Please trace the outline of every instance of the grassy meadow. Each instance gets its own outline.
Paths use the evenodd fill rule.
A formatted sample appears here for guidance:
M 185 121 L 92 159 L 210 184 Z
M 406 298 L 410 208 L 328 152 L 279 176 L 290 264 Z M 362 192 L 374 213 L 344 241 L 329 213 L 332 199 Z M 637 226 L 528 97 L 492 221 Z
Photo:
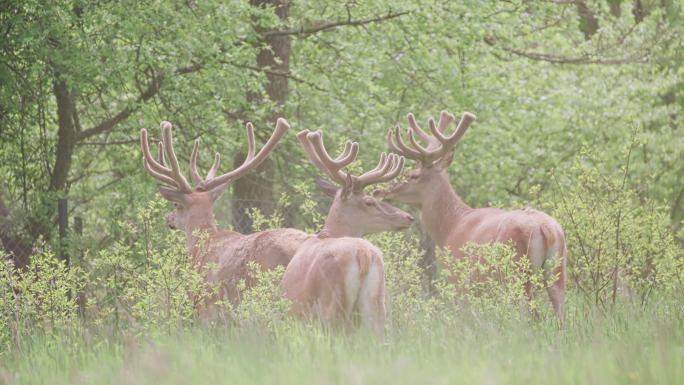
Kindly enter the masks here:
M 660 303 L 644 309 L 625 308 L 609 316 L 580 314 L 571 307 L 567 328 L 560 332 L 553 322 L 497 322 L 467 317 L 452 325 L 445 325 L 436 320 L 429 324 L 390 330 L 385 341 L 362 333 L 347 336 L 324 332 L 318 328 L 292 322 L 284 323 L 271 330 L 235 330 L 219 327 L 160 331 L 145 336 L 94 334 L 85 331 L 54 337 L 30 335 L 22 350 L 3 357 L 0 377 L 5 384 L 274 384 L 550 384 L 675 384 L 684 382 L 684 313 L 681 303 Z

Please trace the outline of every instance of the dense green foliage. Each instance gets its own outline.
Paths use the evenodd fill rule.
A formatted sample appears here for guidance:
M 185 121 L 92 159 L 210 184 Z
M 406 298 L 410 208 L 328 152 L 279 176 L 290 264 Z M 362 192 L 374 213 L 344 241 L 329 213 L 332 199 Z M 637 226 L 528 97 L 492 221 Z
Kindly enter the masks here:
M 518 383 L 523 382 L 674 383 L 684 376 L 681 347 L 684 343 L 684 225 L 684 4 L 679 0 L 467 1 L 297 1 L 275 8 L 276 1 L 91 2 L 78 0 L 51 2 L 25 0 L 0 2 L 0 225 L 1 255 L 12 253 L 18 244 L 32 257 L 27 269 L 15 269 L 9 258 L 0 265 L 0 377 L 4 383 L 203 383 L 329 382 L 334 383 Z M 332 334 L 289 318 L 278 288 L 279 272 L 253 272 L 259 282 L 237 307 L 222 303 L 219 319 L 211 326 L 201 323 L 196 305 L 213 290 L 190 265 L 182 234 L 170 232 L 162 223 L 168 207 L 142 166 L 138 135 L 142 126 L 158 137 L 157 125 L 162 118 L 174 122 L 177 153 L 185 164 L 194 138 L 202 137 L 199 166 L 208 167 L 216 150 L 223 154 L 225 171 L 245 146 L 243 122 L 254 120 L 260 142 L 269 135 L 275 116 L 286 116 L 294 131 L 323 129 L 330 149 L 348 139 L 361 141 L 360 163 L 371 165 L 386 148 L 384 134 L 392 125 L 406 126 L 405 114 L 413 111 L 421 122 L 442 110 L 474 112 L 479 118 L 458 146 L 450 172 L 455 189 L 471 206 L 538 207 L 555 217 L 565 229 L 570 254 L 566 330 L 558 331 L 540 280 L 535 298 L 527 305 L 521 277 L 507 272 L 525 270 L 504 245 L 472 249 L 490 263 L 483 266 L 453 262 L 437 249 L 438 270 L 434 273 L 417 228 L 403 234 L 381 234 L 368 238 L 383 250 L 386 265 L 389 319 L 387 340 Z M 288 225 L 313 232 L 319 229 L 328 201 L 312 189 L 313 170 L 291 132 L 287 134 L 254 184 L 264 191 L 247 213 L 230 211 L 251 191 L 236 189 L 217 202 L 216 213 L 221 227 L 237 226 L 248 215 L 252 230 Z M 59 245 L 56 234 L 56 198 L 69 198 L 70 215 L 83 217 L 84 231 Z M 52 254 L 64 246 L 72 259 L 69 267 Z M 471 281 L 470 276 L 494 270 L 491 280 Z M 467 291 L 457 290 L 447 278 L 456 276 Z
M 642 289 L 627 273 L 616 301 L 608 308 L 593 300 L 604 296 L 604 287 L 572 286 L 567 303 L 567 324 L 561 332 L 538 280 L 537 297 L 527 306 L 522 277 L 510 272 L 521 268 L 511 249 L 503 245 L 468 248 L 486 261 L 484 265 L 450 262 L 444 253 L 440 277 L 426 283 L 424 267 L 420 267 L 421 252 L 415 237 L 393 232 L 370 237 L 384 251 L 387 276 L 388 325 L 384 341 L 362 330 L 352 335 L 322 330 L 316 322 L 306 323 L 288 317 L 288 301 L 281 297 L 279 286 L 282 269 L 263 273 L 252 267 L 257 284 L 244 292 L 240 305 L 220 304 L 220 316 L 209 325 L 196 315 L 196 302 L 213 291 L 192 267 L 180 239 L 162 231 L 149 220 L 161 214 L 162 205 L 154 201 L 131 223 L 118 223 L 122 233 L 137 241 L 118 242 L 81 262 L 82 269 L 67 268 L 51 254 L 35 255 L 27 272 L 11 274 L 8 263 L 0 273 L 2 292 L 0 375 L 6 383 L 118 383 L 122 381 L 140 383 L 212 382 L 223 383 L 347 383 L 352 380 L 364 383 L 414 383 L 426 380 L 436 383 L 467 383 L 489 381 L 496 383 L 571 383 L 590 381 L 605 383 L 677 382 L 684 370 L 681 358 L 684 324 L 681 277 L 659 278 L 652 295 L 633 299 L 628 288 Z M 573 267 L 573 277 L 583 283 L 603 274 L 603 265 L 588 264 Z M 627 249 L 617 249 L 616 257 L 627 270 L 650 268 Z M 624 226 L 625 238 L 642 239 L 652 229 Z M 502 276 L 471 283 L 470 275 L 493 270 Z M 658 264 L 676 262 L 668 252 L 652 257 Z M 641 221 L 638 213 L 626 212 L 622 220 L 627 224 Z M 579 217 L 592 228 L 601 226 L 589 217 Z M 584 230 L 579 237 L 590 236 L 594 230 Z M 446 278 L 458 275 L 457 285 Z M 467 293 L 454 289 L 468 286 Z
M 347 138 L 361 140 L 363 161 L 371 162 L 384 147 L 384 134 L 393 124 L 405 125 L 405 113 L 413 111 L 421 121 L 443 110 L 473 112 L 480 118 L 460 146 L 452 170 L 457 190 L 470 205 L 499 204 L 515 207 L 561 191 L 549 176 L 549 171 L 570 184 L 587 168 L 609 173 L 625 165 L 623 148 L 636 140 L 627 185 L 642 199 L 652 199 L 665 207 L 675 230 L 684 216 L 682 116 L 682 8 L 678 1 L 666 1 L 663 6 L 649 3 L 646 16 L 635 20 L 629 1 L 622 1 L 621 17 L 612 16 L 605 1 L 589 1 L 601 27 L 591 39 L 583 40 L 575 5 L 549 2 L 393 2 L 391 7 L 382 0 L 355 4 L 292 2 L 288 24 L 283 26 L 270 8 L 260 9 L 238 1 L 227 3 L 59 3 L 21 2 L 3 5 L 2 24 L 7 26 L 2 43 L 1 87 L 0 177 L 6 182 L 1 195 L 13 212 L 16 232 L 35 230 L 21 221 L 54 219 L 54 195 L 68 195 L 73 212 L 85 218 L 87 237 L 99 243 L 113 241 L 110 217 L 129 217 L 155 194 L 155 185 L 141 168 L 137 137 L 140 126 L 154 129 L 162 118 L 176 123 L 179 156 L 188 159 L 191 139 L 202 136 L 201 166 L 207 167 L 215 150 L 228 159 L 245 145 L 240 120 L 254 120 L 262 137 L 271 130 L 273 110 L 290 119 L 294 129 L 323 129 L 336 144 Z M 254 28 L 305 29 L 334 21 L 381 19 L 389 15 L 389 19 L 292 35 L 286 101 L 269 102 L 270 69 L 256 66 L 256 57 L 264 46 Z M 308 181 L 313 172 L 292 135 L 274 155 L 276 169 L 271 177 L 275 189 L 294 193 L 292 180 Z M 60 149 L 60 108 L 54 88 L 63 81 L 73 108 L 74 141 L 68 157 Z M 584 157 L 585 151 L 601 151 L 601 159 Z M 220 218 L 228 223 L 228 210 L 222 208 Z

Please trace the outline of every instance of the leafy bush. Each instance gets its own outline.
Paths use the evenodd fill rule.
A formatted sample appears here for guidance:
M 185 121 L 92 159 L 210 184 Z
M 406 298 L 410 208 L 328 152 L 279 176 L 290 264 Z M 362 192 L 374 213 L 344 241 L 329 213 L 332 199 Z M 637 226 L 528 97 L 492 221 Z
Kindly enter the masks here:
M 197 270 L 188 257 L 183 234 L 159 227 L 159 219 L 166 204 L 155 200 L 139 211 L 135 221 L 118 223 L 118 241 L 93 256 L 86 254 L 82 261 L 68 268 L 48 252 L 34 256 L 27 271 L 15 271 L 7 261 L 0 270 L 2 344 L 6 349 L 21 343 L 22 334 L 40 330 L 48 333 L 74 325 L 102 328 L 115 333 L 124 332 L 143 333 L 190 327 L 198 321 L 198 311 L 216 290 L 205 282 L 203 272 Z M 553 214 L 564 226 L 571 257 L 568 266 L 571 281 L 567 290 L 581 294 L 579 305 L 594 304 L 608 311 L 619 297 L 631 299 L 643 306 L 656 294 L 681 295 L 684 277 L 684 262 L 675 244 L 665 216 L 656 203 L 641 199 L 618 178 L 604 175 L 595 168 L 579 163 L 573 172 L 581 176 L 560 181 L 562 194 L 550 207 Z M 526 321 L 529 309 L 535 314 L 551 315 L 540 272 L 533 272 L 527 259 L 518 259 L 511 245 L 466 245 L 464 258 L 455 261 L 446 248 L 438 251 L 439 273 L 433 281 L 426 280 L 426 268 L 420 263 L 424 252 L 417 237 L 412 232 L 398 233 L 387 232 L 368 237 L 384 254 L 387 293 L 388 325 L 391 335 L 397 336 L 410 332 L 433 336 L 435 323 L 448 327 L 457 327 L 469 319 L 487 323 Z M 242 296 L 239 304 L 218 303 L 223 322 L 216 325 L 240 330 L 260 330 L 272 332 L 288 325 L 289 301 L 282 296 L 280 285 L 283 268 L 265 272 L 253 263 L 249 265 L 250 288 L 244 280 L 239 287 Z M 322 217 L 310 194 L 306 194 L 299 207 L 306 208 L 300 213 L 312 229 L 320 228 Z M 254 212 L 253 222 L 259 229 L 279 225 L 281 216 L 266 217 Z M 83 306 L 83 319 L 79 321 L 79 301 Z M 529 292 L 543 295 L 527 297 Z
M 24 271 L 16 269 L 8 259 L 2 258 L 0 265 L 0 307 L 2 311 L 0 315 L 0 341 L 3 350 L 10 347 L 12 343 L 21 346 L 22 339 L 27 335 L 33 333 L 39 333 L 49 335 L 56 334 L 66 328 L 78 323 L 78 310 L 77 296 L 83 288 L 84 278 L 84 272 L 76 266 L 69 267 L 49 251 L 32 256 L 30 263 Z
M 568 271 L 572 286 L 584 297 L 585 301 L 605 310 L 614 306 L 621 298 L 634 301 L 643 307 L 655 292 L 661 289 L 676 291 L 682 289 L 682 254 L 675 242 L 664 207 L 651 199 L 639 195 L 630 185 L 629 157 L 634 146 L 634 142 L 627 150 L 626 162 L 621 171 L 614 172 L 602 169 L 604 154 L 585 150 L 569 174 L 573 177 L 557 178 L 559 194 L 550 206 L 554 216 L 564 225 L 569 253 Z
M 552 283 L 544 280 L 542 271 L 533 271 L 529 258 L 518 258 L 515 249 L 509 244 L 480 244 L 468 243 L 462 249 L 464 257 L 455 259 L 447 248 L 440 249 L 438 256 L 442 266 L 437 287 L 439 295 L 443 298 L 458 304 L 470 315 L 478 317 L 493 317 L 497 319 L 511 318 L 519 321 L 531 311 L 536 315 L 538 310 L 547 308 L 538 306 L 547 302 L 545 292 L 546 285 Z M 544 293 L 541 300 L 535 294 L 539 292 Z
M 281 266 L 265 272 L 255 261 L 249 261 L 248 266 L 248 274 L 253 282 L 248 288 L 244 278 L 238 286 L 242 294 L 240 302 L 234 306 L 229 306 L 233 318 L 239 327 L 257 327 L 262 329 L 271 330 L 282 323 L 286 319 L 290 306 L 290 301 L 283 296 L 280 284 L 285 268 Z
M 99 252 L 95 258 L 87 258 L 87 263 L 89 293 L 86 315 L 88 321 L 97 324 L 109 325 L 115 329 L 152 329 L 178 327 L 196 320 L 197 310 L 214 290 L 206 283 L 202 273 L 193 266 L 189 257 L 183 237 L 180 233 L 157 228 L 158 218 L 162 216 L 162 209 L 166 205 L 159 201 L 153 201 L 146 207 L 138 211 L 136 223 L 120 223 L 122 238 L 111 246 Z
M 442 309 L 438 300 L 430 295 L 429 282 L 425 282 L 425 272 L 420 263 L 422 255 L 418 240 L 403 233 L 386 232 L 369 237 L 369 240 L 383 251 L 386 280 L 386 303 L 388 314 L 388 320 L 392 328 L 401 330 L 425 327 L 425 331 L 429 331 L 429 325 L 437 317 L 445 321 L 448 316 L 446 312 L 439 314 Z

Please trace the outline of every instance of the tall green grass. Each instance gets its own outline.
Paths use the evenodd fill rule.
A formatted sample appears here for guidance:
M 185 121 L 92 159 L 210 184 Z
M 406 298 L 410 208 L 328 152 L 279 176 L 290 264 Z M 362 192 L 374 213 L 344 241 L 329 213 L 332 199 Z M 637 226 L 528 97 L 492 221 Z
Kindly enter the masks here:
M 285 322 L 269 330 L 219 327 L 198 327 L 138 335 L 105 335 L 84 331 L 48 337 L 34 334 L 21 351 L 15 351 L 3 358 L 0 376 L 5 384 L 304 384 L 583 384 L 674 384 L 684 382 L 684 310 L 681 303 L 659 303 L 641 311 L 624 307 L 607 316 L 596 313 L 581 317 L 572 310 L 566 330 L 560 332 L 552 322 L 494 322 L 474 317 L 464 317 L 460 324 L 446 326 L 435 320 L 429 327 L 390 329 L 385 340 L 361 333 L 350 335 L 327 333 L 316 327 L 296 322 Z

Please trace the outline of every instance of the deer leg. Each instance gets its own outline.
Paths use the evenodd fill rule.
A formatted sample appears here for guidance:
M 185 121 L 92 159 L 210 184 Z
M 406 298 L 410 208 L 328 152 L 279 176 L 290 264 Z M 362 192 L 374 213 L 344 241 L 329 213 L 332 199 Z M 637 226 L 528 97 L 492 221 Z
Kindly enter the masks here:
M 378 293 L 370 298 L 360 298 L 359 304 L 361 319 L 361 323 L 364 329 L 372 330 L 376 335 L 380 336 L 384 335 L 385 327 L 385 309 L 384 296 Z
M 525 258 L 529 261 L 529 268 L 520 267 L 518 273 L 525 276 L 526 280 L 524 284 L 524 291 L 525 297 L 521 299 L 521 313 L 533 320 L 538 320 L 541 318 L 538 309 L 531 307 L 535 296 L 535 288 L 531 280 L 530 275 L 536 273 L 542 267 L 545 253 L 544 238 L 534 232 L 529 235 L 529 241 L 525 243 L 519 242 L 516 246 L 517 257 L 519 261 Z
M 359 295 L 358 304 L 361 317 L 361 322 L 363 327 L 373 331 L 376 335 L 380 336 L 384 335 L 385 329 L 385 321 L 386 313 L 384 293 L 385 289 L 384 270 L 382 266 L 374 263 L 366 276 L 360 290 Z
M 547 292 L 554 311 L 558 319 L 559 325 L 562 329 L 564 325 L 565 312 L 564 310 L 565 298 L 565 256 L 559 253 L 554 254 L 562 258 L 563 259 L 555 261 L 560 265 L 551 269 L 546 266 L 544 271 L 545 279 L 547 283 Z M 552 280 L 554 280 L 552 284 L 548 286 L 548 282 Z M 547 261 L 548 263 L 552 261 Z
M 565 293 L 564 282 L 562 278 L 559 278 L 554 284 L 548 287 L 547 291 L 555 313 L 558 318 L 560 326 L 563 327 L 564 325 L 564 313 Z

